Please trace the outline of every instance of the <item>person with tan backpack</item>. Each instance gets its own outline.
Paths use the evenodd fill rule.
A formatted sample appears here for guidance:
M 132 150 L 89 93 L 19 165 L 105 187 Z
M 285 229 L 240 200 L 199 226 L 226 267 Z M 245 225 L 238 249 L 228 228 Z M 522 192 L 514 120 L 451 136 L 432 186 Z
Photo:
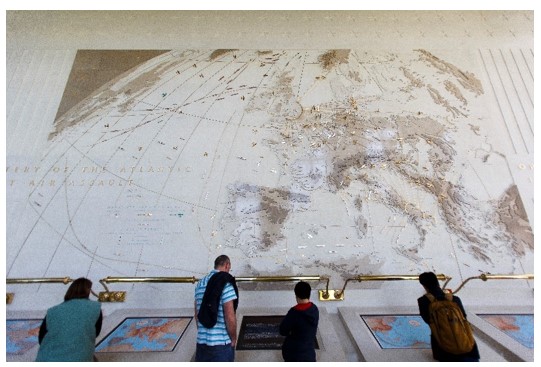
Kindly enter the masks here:
M 432 272 L 424 272 L 419 277 L 419 281 L 425 289 L 427 293 L 418 299 L 419 312 L 424 321 L 428 324 L 431 330 L 431 345 L 434 359 L 443 362 L 478 362 L 480 357 L 477 345 L 475 341 L 471 327 L 466 318 L 466 314 L 460 298 L 442 290 L 440 286 L 436 275 Z

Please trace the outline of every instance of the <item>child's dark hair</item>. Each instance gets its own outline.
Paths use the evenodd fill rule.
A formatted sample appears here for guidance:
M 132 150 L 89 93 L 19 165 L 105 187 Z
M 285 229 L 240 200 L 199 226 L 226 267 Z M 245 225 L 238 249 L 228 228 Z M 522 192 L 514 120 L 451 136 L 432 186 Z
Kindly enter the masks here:
M 311 287 L 307 282 L 301 281 L 295 285 L 294 291 L 296 296 L 300 299 L 310 299 Z

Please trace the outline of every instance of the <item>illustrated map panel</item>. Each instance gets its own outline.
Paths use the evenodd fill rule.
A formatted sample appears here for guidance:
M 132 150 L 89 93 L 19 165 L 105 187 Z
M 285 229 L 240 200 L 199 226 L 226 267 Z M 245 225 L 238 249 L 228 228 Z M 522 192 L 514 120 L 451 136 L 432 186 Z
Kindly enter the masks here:
M 375 315 L 373 316 L 361 315 L 361 317 L 382 349 L 431 349 L 430 338 L 430 329 L 420 316 L 414 315 Z
M 498 314 L 500 315 L 492 314 L 487 314 L 485 315 L 477 315 L 480 317 L 527 348 L 532 349 L 534 348 L 534 314 Z
M 454 282 L 483 273 L 518 274 L 533 273 L 533 233 L 524 204 L 534 197 L 522 197 L 513 175 L 519 171 L 530 172 L 530 166 L 509 158 L 510 142 L 506 128 L 489 111 L 491 84 L 485 77 L 481 55 L 474 52 L 435 51 L 420 49 L 402 53 L 356 50 L 164 50 L 115 77 L 71 104 L 57 117 L 40 158 L 7 154 L 7 212 L 7 277 L 47 276 L 60 267 L 67 274 L 86 273 L 92 280 L 110 276 L 204 276 L 215 257 L 225 252 L 234 260 L 234 275 L 324 274 L 336 279 L 361 272 L 371 274 L 417 274 L 430 269 L 453 277 Z M 76 57 L 78 66 L 90 51 L 79 50 Z M 525 135 L 522 140 L 533 147 L 533 136 Z M 84 79 L 70 76 L 70 84 Z
M 6 320 L 6 353 L 9 354 L 20 355 L 26 353 L 35 346 L 38 345 L 38 337 L 41 324 L 43 320 L 41 319 L 15 319 L 11 320 Z
M 190 317 L 141 317 L 139 318 L 127 318 L 102 340 L 96 345 L 96 352 L 172 352 L 182 337 L 192 318 Z

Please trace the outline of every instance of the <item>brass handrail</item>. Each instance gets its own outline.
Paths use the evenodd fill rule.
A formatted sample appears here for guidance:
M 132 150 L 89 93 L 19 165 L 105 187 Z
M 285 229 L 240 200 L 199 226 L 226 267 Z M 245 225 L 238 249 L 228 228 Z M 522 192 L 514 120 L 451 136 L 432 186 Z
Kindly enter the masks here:
M 194 284 L 200 279 L 193 277 L 115 277 L 109 276 L 99 281 L 108 293 L 110 292 L 106 283 L 190 283 Z M 324 291 L 320 291 L 320 296 L 324 300 L 328 300 L 330 295 L 329 290 L 329 286 L 330 278 L 317 275 L 311 275 L 307 276 L 263 276 L 249 277 L 243 276 L 235 278 L 237 282 L 272 282 L 295 281 L 326 281 L 326 287 Z M 361 275 L 346 279 L 343 289 L 335 291 L 333 295 L 335 300 L 341 299 L 349 281 L 385 281 L 408 280 L 418 280 L 420 275 Z M 466 283 L 473 279 L 480 279 L 484 281 L 491 279 L 522 279 L 527 280 L 534 279 L 534 274 L 489 274 L 483 273 L 478 276 L 467 278 L 453 293 L 458 293 Z M 58 283 L 68 284 L 74 280 L 69 277 L 61 278 L 6 278 L 6 284 Z M 436 275 L 438 280 L 445 280 L 443 287 L 444 289 L 452 278 L 443 274 Z M 100 298 L 95 292 L 91 290 L 93 295 Z M 118 293 L 126 293 L 124 292 L 115 292 Z
M 54 278 L 6 278 L 6 284 L 27 284 L 56 283 L 62 283 L 66 285 L 74 280 L 69 277 L 58 278 L 52 277 Z M 92 289 L 90 291 L 94 296 L 99 297 Z
M 313 275 L 315 276 L 309 275 L 311 276 L 268 276 L 246 277 L 235 277 L 236 282 L 271 282 L 292 281 L 299 281 L 324 280 L 329 279 L 325 277 L 321 277 L 318 275 Z
M 61 278 L 57 277 L 55 278 L 6 278 L 6 284 L 31 284 L 54 283 L 60 283 L 67 284 L 73 281 L 70 277 L 65 277 Z M 14 297 L 14 293 L 6 293 L 6 303 L 11 304 Z M 92 294 L 96 295 L 93 291 Z
M 324 292 L 323 290 L 324 297 L 327 298 L 329 294 L 329 286 L 330 278 L 328 277 L 316 275 L 311 275 L 307 276 L 270 276 L 248 277 L 235 277 L 237 282 L 270 282 L 293 281 L 326 281 L 326 287 Z
M 106 284 L 107 283 L 192 283 L 192 284 L 198 281 L 199 279 L 192 277 L 115 277 L 109 276 L 99 281 L 105 289 L 107 293 L 111 293 Z M 317 275 L 312 275 L 308 276 L 267 276 L 245 277 L 246 276 L 235 277 L 236 282 L 272 282 L 295 281 L 326 281 L 326 288 L 323 292 L 324 295 L 328 296 L 329 292 L 328 291 L 330 278 Z M 123 296 L 124 292 L 115 292 Z
M 21 284 L 42 283 L 60 283 L 67 284 L 73 281 L 70 277 L 65 277 L 61 278 L 7 278 L 6 280 L 6 284 Z
M 534 274 L 520 274 L 516 275 L 512 274 L 489 274 L 483 273 L 478 276 L 470 277 L 460 284 L 460 286 L 452 293 L 458 293 L 463 286 L 468 282 L 473 279 L 480 279 L 484 281 L 486 281 L 489 279 L 496 279 L 500 280 L 507 279 L 523 279 L 527 280 L 530 279 L 534 279 Z
M 200 279 L 193 277 L 115 277 L 109 276 L 99 281 L 107 291 L 109 291 L 105 283 L 191 283 L 193 284 Z M 328 288 L 329 278 L 317 275 L 313 276 L 267 276 L 247 277 L 243 276 L 234 278 L 238 282 L 271 282 L 296 281 L 327 280 L 327 290 Z
M 358 282 L 367 281 L 385 281 L 408 280 L 418 280 L 420 275 L 359 275 L 355 277 L 347 279 L 346 280 L 342 289 L 335 292 L 335 297 L 339 298 L 342 296 L 349 281 L 360 281 Z M 446 280 L 443 286 L 444 288 L 452 278 L 443 274 L 439 274 L 435 276 L 437 276 L 438 280 Z
M 99 281 L 108 293 L 109 290 L 105 283 L 190 283 L 194 284 L 198 279 L 192 276 L 193 277 L 115 277 L 109 276 Z

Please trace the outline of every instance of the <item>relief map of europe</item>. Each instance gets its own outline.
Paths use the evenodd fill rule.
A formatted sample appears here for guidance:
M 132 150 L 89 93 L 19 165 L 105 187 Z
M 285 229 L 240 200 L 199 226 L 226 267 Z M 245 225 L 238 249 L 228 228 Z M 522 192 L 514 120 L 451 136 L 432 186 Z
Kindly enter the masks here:
M 401 53 L 345 50 L 159 50 L 138 59 L 127 51 L 79 50 L 43 155 L 39 160 L 7 155 L 7 207 L 22 206 L 25 215 L 7 224 L 7 277 L 50 276 L 51 269 L 59 269 L 58 253 L 68 254 L 73 263 L 61 265 L 66 274 L 91 273 L 95 279 L 107 276 L 201 276 L 206 274 L 216 256 L 225 253 L 233 259 L 233 275 L 319 275 L 339 279 L 358 274 L 417 274 L 426 270 L 447 274 L 457 281 L 484 272 L 510 274 L 533 273 L 533 230 L 525 208 L 525 198 L 521 196 L 512 172 L 534 168 L 508 160 L 504 127 L 488 112 L 488 94 L 494 87 L 481 75 L 483 69 L 480 54 L 454 56 L 448 52 L 419 49 Z M 119 59 L 138 61 L 123 70 L 103 76 Z M 38 266 L 26 270 L 23 265 L 29 256 L 42 258 Z

